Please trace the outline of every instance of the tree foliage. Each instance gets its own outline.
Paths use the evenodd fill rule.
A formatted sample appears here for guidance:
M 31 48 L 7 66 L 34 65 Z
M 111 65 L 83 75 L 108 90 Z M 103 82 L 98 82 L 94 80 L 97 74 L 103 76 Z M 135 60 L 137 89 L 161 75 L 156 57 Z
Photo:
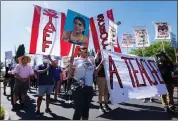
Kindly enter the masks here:
M 156 54 L 160 52 L 161 52 L 163 47 L 162 46 L 162 41 L 157 41 L 153 43 L 150 45 L 150 46 L 143 49 L 144 57 L 155 57 Z M 174 62 L 176 61 L 175 52 L 173 47 L 172 49 L 170 42 L 168 41 L 164 41 L 165 52 L 170 59 Z M 135 55 L 143 57 L 141 56 L 143 56 L 142 51 L 142 49 L 140 48 L 136 48 L 138 49 L 131 49 L 133 50 L 129 53 Z
M 93 49 L 89 50 L 91 51 L 88 51 L 89 56 L 91 56 L 95 57 L 95 53 Z
M 17 48 L 15 59 L 18 64 L 18 59 L 17 61 L 18 57 L 25 55 L 25 49 L 24 44 L 20 45 L 19 44 L 18 50 Z

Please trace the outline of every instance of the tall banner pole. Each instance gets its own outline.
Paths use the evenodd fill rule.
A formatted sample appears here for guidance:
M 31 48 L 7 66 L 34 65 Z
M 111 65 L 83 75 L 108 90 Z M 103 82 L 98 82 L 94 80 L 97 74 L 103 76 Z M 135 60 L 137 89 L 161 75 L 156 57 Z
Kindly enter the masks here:
M 72 68 L 72 67 L 74 59 L 75 45 L 76 44 L 72 44 L 72 52 L 70 54 L 70 63 L 68 73 L 68 77 L 71 78 L 72 76 L 72 70 L 71 72 Z

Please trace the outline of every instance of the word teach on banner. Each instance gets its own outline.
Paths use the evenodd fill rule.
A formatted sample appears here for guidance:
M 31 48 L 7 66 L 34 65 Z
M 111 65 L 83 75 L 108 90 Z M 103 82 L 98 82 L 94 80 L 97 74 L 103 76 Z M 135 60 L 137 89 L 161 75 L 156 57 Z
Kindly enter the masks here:
M 103 49 L 103 54 L 105 61 L 104 67 L 105 67 L 106 78 L 108 82 L 108 88 L 111 95 L 111 100 L 113 104 L 114 104 L 126 101 L 130 99 L 139 99 L 151 97 L 160 94 L 166 94 L 167 90 L 164 82 L 157 66 L 155 61 L 151 58 L 143 58 L 136 56 L 120 54 L 119 53 L 111 52 L 104 50 Z

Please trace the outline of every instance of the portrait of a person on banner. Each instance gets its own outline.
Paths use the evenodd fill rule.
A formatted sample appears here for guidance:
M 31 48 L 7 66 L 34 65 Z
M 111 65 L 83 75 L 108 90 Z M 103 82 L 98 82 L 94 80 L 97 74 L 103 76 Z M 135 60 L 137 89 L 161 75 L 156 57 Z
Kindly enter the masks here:
M 138 39 L 136 39 L 140 42 L 145 42 L 146 40 L 146 38 L 147 34 L 145 30 L 137 30 L 136 33 Z
M 85 16 L 75 12 L 71 10 L 68 10 L 67 15 L 67 17 L 65 25 L 62 39 L 63 41 L 78 45 L 86 45 L 88 40 L 89 24 L 89 18 L 85 17 Z
M 162 23 L 158 24 L 158 34 L 160 35 L 164 35 L 169 36 L 167 35 L 169 30 L 168 28 L 168 24 L 166 23 Z

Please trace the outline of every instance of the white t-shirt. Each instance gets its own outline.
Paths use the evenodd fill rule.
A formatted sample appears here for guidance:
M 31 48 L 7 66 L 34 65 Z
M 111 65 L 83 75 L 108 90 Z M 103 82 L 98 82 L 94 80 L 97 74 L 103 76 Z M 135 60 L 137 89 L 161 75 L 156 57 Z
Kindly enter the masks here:
M 75 58 L 74 61 L 73 65 L 75 66 L 74 79 L 78 81 L 82 78 L 85 78 L 85 85 L 90 86 L 94 85 L 93 84 L 93 74 L 95 67 L 95 65 L 93 61 L 91 60 L 93 59 L 87 58 Z

